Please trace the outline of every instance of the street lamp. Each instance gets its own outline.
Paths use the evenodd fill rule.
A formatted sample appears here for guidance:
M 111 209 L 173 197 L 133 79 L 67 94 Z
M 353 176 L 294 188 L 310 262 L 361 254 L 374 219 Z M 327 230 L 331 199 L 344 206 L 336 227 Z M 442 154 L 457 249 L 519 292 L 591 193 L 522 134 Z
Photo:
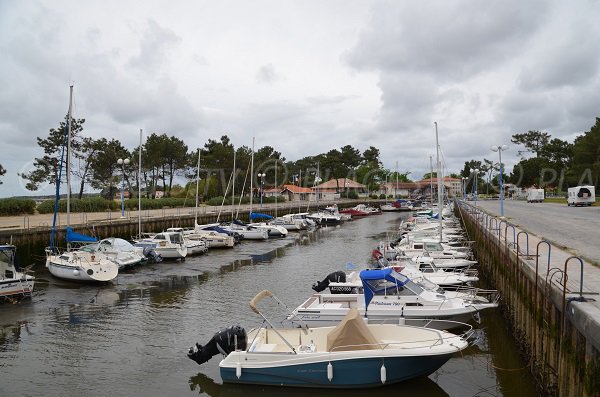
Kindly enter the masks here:
M 502 168 L 503 170 L 501 155 L 502 151 L 508 150 L 508 145 L 494 145 L 489 148 L 494 152 L 498 152 L 499 156 L 499 176 L 500 198 L 500 217 L 504 217 L 504 203 L 503 182 L 503 173 Z
M 463 200 L 467 199 L 466 198 L 466 190 L 467 182 L 468 178 L 467 177 L 463 177 L 461 178 L 463 185 Z
M 260 179 L 260 207 L 262 210 L 263 197 L 264 183 L 264 179 L 266 176 L 266 174 L 264 173 L 260 173 L 260 171 L 257 175 Z
M 117 163 L 120 167 L 121 165 L 122 173 L 122 184 L 121 195 L 122 213 L 121 218 L 125 218 L 124 211 L 124 176 L 125 172 L 124 167 L 130 163 L 130 159 L 124 159 L 118 158 Z
M 478 173 L 481 171 L 478 169 L 473 169 L 472 171 L 474 175 L 474 183 L 473 187 L 474 201 L 474 205 L 476 209 L 477 207 L 477 191 Z

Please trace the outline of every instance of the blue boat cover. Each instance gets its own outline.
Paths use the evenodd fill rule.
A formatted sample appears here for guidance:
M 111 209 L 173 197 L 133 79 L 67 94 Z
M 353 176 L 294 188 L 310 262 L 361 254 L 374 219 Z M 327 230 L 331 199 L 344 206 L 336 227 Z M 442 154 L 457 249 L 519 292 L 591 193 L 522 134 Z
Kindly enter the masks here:
M 384 268 L 386 269 L 364 270 L 360 272 L 360 276 L 363 286 L 363 290 L 365 301 L 365 307 L 367 307 L 375 294 L 389 293 L 393 294 L 404 287 L 410 280 L 409 278 L 402 274 L 397 272 L 392 268 Z
M 251 214 L 250 212 L 250 218 L 251 220 L 260 219 L 273 219 L 273 217 L 269 215 L 260 213 L 256 213 L 252 212 Z
M 66 238 L 67 242 L 95 242 L 99 241 L 96 238 L 78 233 L 74 231 L 71 227 L 67 227 L 66 230 Z

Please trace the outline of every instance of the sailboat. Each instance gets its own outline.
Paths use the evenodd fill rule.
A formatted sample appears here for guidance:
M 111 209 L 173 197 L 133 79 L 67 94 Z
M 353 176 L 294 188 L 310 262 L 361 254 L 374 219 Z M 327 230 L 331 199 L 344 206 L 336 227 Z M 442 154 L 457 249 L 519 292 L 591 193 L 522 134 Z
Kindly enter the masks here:
M 270 238 L 271 237 L 286 237 L 288 233 L 287 228 L 282 225 L 275 224 L 270 222 L 265 222 L 265 220 L 271 220 L 274 218 L 272 216 L 265 214 L 253 212 L 252 207 L 252 200 L 251 198 L 250 213 L 250 220 L 255 222 L 253 222 L 248 225 L 261 229 L 266 230 Z M 275 185 L 277 185 L 277 164 L 275 167 Z M 253 170 L 254 149 L 252 152 L 252 168 Z M 277 214 L 277 203 L 276 205 L 275 210 Z
M 56 214 L 58 210 L 60 184 L 62 169 L 62 155 L 57 184 L 54 215 L 50 246 L 46 248 L 46 266 L 52 275 L 59 278 L 79 281 L 102 282 L 110 281 L 116 278 L 118 274 L 118 265 L 110 260 L 105 256 L 96 252 L 79 250 L 71 248 L 71 243 L 80 242 L 94 242 L 94 238 L 74 232 L 70 225 L 70 193 L 71 189 L 70 182 L 70 149 L 72 114 L 73 85 L 71 85 L 68 115 L 66 143 L 67 143 L 67 160 L 66 164 L 67 182 L 67 223 L 66 230 L 67 250 L 61 253 L 59 249 L 54 245 L 54 234 L 56 222 Z M 64 154 L 64 144 L 63 146 L 63 156 Z

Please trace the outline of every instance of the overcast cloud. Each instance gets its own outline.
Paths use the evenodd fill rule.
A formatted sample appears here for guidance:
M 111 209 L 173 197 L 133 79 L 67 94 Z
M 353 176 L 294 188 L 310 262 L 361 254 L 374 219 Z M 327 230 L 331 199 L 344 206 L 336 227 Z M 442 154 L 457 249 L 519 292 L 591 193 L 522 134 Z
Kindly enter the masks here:
M 84 135 L 119 139 L 130 149 L 138 145 L 139 129 L 181 137 L 192 150 L 227 133 L 236 146 L 250 146 L 254 135 L 257 146 L 272 145 L 290 161 L 349 144 L 363 151 L 371 145 L 380 149 L 384 166 L 412 172 L 411 177 L 418 180 L 429 168 L 429 154 L 435 154 L 434 120 L 438 122 L 441 148 L 448 172 L 459 172 L 467 159 L 496 159 L 488 146 L 507 143 L 512 148 L 502 156 L 509 167 L 518 161 L 517 148 L 510 144 L 510 135 L 537 129 L 569 141 L 592 126 L 600 115 L 600 23 L 600 2 L 592 0 L 556 1 L 533 0 L 527 1 L 274 1 L 20 1 L 0 0 L 0 135 L 4 149 L 0 162 L 7 170 L 0 188 L 0 197 L 28 194 L 16 173 L 29 170 L 34 158 L 43 155 L 35 137 L 43 137 L 63 119 L 68 106 L 68 85 L 74 81 L 74 117 L 86 119 Z

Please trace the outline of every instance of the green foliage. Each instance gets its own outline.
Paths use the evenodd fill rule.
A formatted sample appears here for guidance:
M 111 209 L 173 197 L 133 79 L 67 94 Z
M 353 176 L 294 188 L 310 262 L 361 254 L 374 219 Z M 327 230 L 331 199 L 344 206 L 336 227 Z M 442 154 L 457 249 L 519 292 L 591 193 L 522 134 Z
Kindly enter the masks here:
M 515 134 L 511 137 L 511 142 L 515 144 L 522 144 L 526 149 L 525 151 L 534 152 L 538 158 L 539 157 L 543 149 L 549 142 L 550 138 L 550 134 L 545 132 L 535 131 L 528 131 L 527 133 Z M 523 153 L 523 150 L 518 152 L 519 155 Z
M 165 197 L 158 199 L 141 198 L 141 204 L 142 210 L 155 209 L 169 208 L 186 207 L 190 207 L 195 206 L 195 199 L 186 198 Z M 129 210 L 137 210 L 139 205 L 138 199 L 129 199 L 125 201 L 125 207 Z M 119 206 L 121 202 L 117 202 Z
M 386 195 L 384 194 L 380 194 L 379 197 L 379 199 L 386 199 Z
M 347 194 L 347 198 L 352 199 L 358 199 L 358 193 L 356 191 L 352 190 L 349 190 Z
M 70 211 L 74 213 L 79 212 L 101 212 L 109 210 L 112 211 L 120 208 L 120 204 L 113 200 L 109 200 L 99 197 L 90 197 L 92 198 L 75 199 L 71 199 L 70 206 Z M 40 214 L 53 213 L 54 209 L 54 200 L 46 200 L 37 206 L 37 210 Z M 59 212 L 66 212 L 66 200 L 59 200 Z
M 34 214 L 36 205 L 35 201 L 31 199 L 8 198 L 6 199 L 0 199 L 0 216 L 6 216 L 26 214 Z
M 221 204 L 226 205 L 231 205 L 232 203 L 231 196 L 227 197 L 223 202 L 223 196 L 218 196 L 220 197 L 214 197 L 209 200 L 208 200 L 207 204 L 211 206 L 221 206 Z M 243 197 L 241 203 L 242 204 L 246 204 L 250 201 L 248 197 Z M 236 196 L 233 201 L 236 206 L 240 201 L 240 197 Z

